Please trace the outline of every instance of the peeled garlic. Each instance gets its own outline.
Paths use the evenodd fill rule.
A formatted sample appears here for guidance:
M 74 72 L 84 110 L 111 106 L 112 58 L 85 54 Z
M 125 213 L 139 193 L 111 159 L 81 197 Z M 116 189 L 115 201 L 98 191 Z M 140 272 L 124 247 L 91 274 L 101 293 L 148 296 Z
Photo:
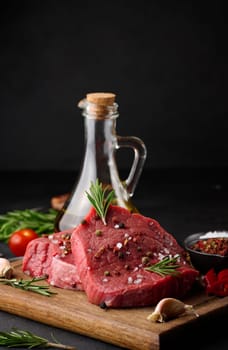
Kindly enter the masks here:
M 9 261 L 10 260 L 8 260 L 4 258 L 0 258 L 0 278 L 5 278 L 9 279 L 11 278 L 13 273 L 13 269 Z
M 147 318 L 148 320 L 156 322 L 165 322 L 171 319 L 173 319 L 189 311 L 194 313 L 196 317 L 200 316 L 194 310 L 192 305 L 190 305 L 186 304 L 179 300 L 174 298 L 163 298 L 156 306 L 153 312 Z

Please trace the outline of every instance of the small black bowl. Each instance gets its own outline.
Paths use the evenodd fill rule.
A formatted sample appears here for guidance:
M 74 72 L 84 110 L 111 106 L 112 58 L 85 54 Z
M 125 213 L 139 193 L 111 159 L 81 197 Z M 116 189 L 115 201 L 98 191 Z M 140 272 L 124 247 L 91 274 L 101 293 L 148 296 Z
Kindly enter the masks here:
M 191 249 L 190 247 L 197 241 L 201 239 L 205 239 L 207 237 L 203 238 L 199 238 L 205 234 L 206 233 L 196 233 L 186 237 L 184 241 L 184 248 L 188 251 L 191 261 L 192 265 L 199 271 L 203 274 L 207 272 L 212 268 L 213 268 L 218 271 L 224 268 L 228 268 L 228 255 L 224 256 L 215 254 L 211 254 L 205 253 Z

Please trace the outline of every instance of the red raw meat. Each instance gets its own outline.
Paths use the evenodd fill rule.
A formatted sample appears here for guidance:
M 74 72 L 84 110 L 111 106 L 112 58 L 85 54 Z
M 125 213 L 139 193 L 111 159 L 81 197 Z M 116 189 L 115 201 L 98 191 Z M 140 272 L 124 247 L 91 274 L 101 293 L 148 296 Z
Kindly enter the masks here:
M 42 237 L 32 240 L 28 245 L 23 259 L 22 270 L 27 274 L 33 277 L 47 276 L 49 283 L 54 286 L 67 289 L 83 290 L 81 282 L 79 278 L 76 265 L 74 263 L 74 258 L 71 251 L 71 244 L 70 240 L 71 232 L 63 232 L 55 233 L 46 237 Z
M 94 208 L 92 208 L 81 224 L 73 231 L 71 238 L 71 247 L 77 267 L 79 276 L 82 282 L 89 301 L 97 305 L 112 307 L 132 307 L 152 305 L 156 304 L 159 300 L 165 297 L 172 297 L 181 298 L 185 296 L 192 287 L 199 273 L 186 262 L 185 257 L 185 251 L 179 245 L 174 237 L 163 229 L 156 220 L 137 214 L 131 214 L 128 210 L 115 206 L 110 206 L 106 219 L 108 225 L 104 225 L 101 220 L 97 215 Z M 169 275 L 164 277 L 152 272 L 146 271 L 145 267 L 161 260 L 166 256 L 173 257 L 178 255 L 178 276 L 173 276 Z

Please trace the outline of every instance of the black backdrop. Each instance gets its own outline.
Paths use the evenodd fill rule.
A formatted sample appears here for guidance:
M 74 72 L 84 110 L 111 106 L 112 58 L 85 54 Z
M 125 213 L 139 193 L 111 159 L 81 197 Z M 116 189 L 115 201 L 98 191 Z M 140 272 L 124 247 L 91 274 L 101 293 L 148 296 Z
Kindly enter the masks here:
M 117 122 L 117 132 L 121 135 L 134 135 L 143 139 L 147 147 L 148 155 L 145 168 L 155 168 L 226 167 L 228 163 L 227 117 L 227 73 L 225 25 L 225 11 L 220 1 L 215 1 L 211 5 L 207 2 L 177 1 L 164 2 L 160 1 L 73 1 L 39 1 L 1 2 L 1 48 L 0 159 L 0 170 L 77 170 L 82 159 L 83 139 L 83 119 L 76 104 L 87 92 L 100 91 L 116 92 L 119 106 L 120 117 Z M 124 157 L 120 164 L 124 169 L 126 165 Z

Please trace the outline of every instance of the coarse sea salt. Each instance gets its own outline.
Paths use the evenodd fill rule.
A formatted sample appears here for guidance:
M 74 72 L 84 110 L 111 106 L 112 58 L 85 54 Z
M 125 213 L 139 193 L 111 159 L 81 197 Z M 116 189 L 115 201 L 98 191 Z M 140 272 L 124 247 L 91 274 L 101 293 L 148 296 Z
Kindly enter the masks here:
M 120 249 L 122 248 L 123 244 L 120 242 L 119 241 L 116 245 L 117 248 Z
M 142 282 L 142 278 L 136 278 L 138 279 L 134 280 L 134 284 L 141 284 Z
M 128 284 L 132 284 L 133 283 L 133 279 L 130 275 L 130 277 L 128 277 Z
M 228 231 L 210 231 L 204 234 L 199 237 L 200 239 L 211 238 L 228 238 Z

